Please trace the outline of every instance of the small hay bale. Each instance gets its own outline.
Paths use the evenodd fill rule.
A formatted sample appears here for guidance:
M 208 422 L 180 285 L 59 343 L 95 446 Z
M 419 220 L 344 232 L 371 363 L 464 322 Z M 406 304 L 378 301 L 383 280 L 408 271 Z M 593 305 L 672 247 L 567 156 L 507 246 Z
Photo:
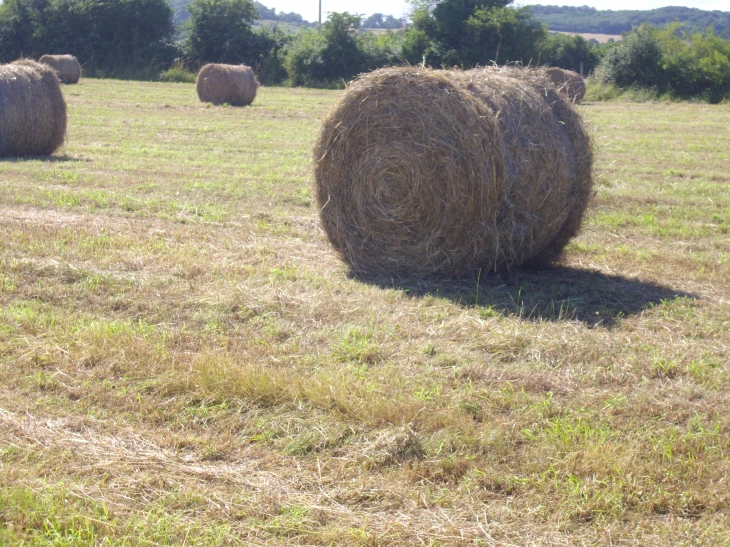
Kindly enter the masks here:
M 577 73 L 573 71 L 554 67 L 552 67 L 545 70 L 548 77 L 556 86 L 560 92 L 564 94 L 574 103 L 580 103 L 585 95 L 586 87 L 583 78 Z
M 578 114 L 542 73 L 518 68 L 489 68 L 464 71 L 402 67 L 377 70 L 354 81 L 325 120 L 313 152 L 315 193 L 323 228 L 334 248 L 355 273 L 380 276 L 455 277 L 470 273 L 508 270 L 529 262 L 539 265 L 556 261 L 569 240 L 577 234 L 592 191 L 592 145 Z
M 39 59 L 39 63 L 45 64 L 57 71 L 59 79 L 65 84 L 77 84 L 80 78 L 82 70 L 80 65 L 75 57 L 71 55 L 44 55 Z
M 0 156 L 19 156 L 50 155 L 62 145 L 65 139 L 67 120 L 65 102 L 56 73 L 53 69 L 46 65 L 27 60 L 21 60 L 7 65 L 0 65 Z
M 209 102 L 215 104 L 227 103 L 233 106 L 241 106 L 250 105 L 255 99 L 259 84 L 252 69 L 244 65 L 208 64 L 200 69 L 196 81 L 196 88 L 199 99 L 203 102 Z

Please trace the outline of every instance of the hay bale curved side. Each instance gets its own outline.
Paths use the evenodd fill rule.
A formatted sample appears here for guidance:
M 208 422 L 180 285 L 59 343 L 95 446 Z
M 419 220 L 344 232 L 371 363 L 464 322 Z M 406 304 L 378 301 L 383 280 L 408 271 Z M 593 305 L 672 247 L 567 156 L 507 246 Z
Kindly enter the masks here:
M 215 64 L 211 63 L 202 67 L 197 75 L 196 88 L 199 99 L 203 102 L 209 102 L 215 104 L 227 103 L 234 106 L 241 106 L 250 105 L 255 99 L 259 84 L 252 69 L 244 65 L 237 65 Z
M 314 153 L 315 192 L 322 224 L 331 243 L 352 270 L 369 275 L 458 276 L 477 269 L 505 271 L 533 259 L 556 259 L 569 238 L 565 234 L 577 232 L 587 201 L 579 197 L 591 194 L 590 141 L 576 112 L 544 77 L 523 69 L 482 69 L 467 71 L 436 71 L 422 68 L 406 67 L 377 70 L 354 81 L 324 122 Z M 590 154 L 584 161 L 576 158 L 577 151 Z
M 573 103 L 580 103 L 585 96 L 586 88 L 583 78 L 576 72 L 556 67 L 550 67 L 545 70 L 548 78 L 557 86 L 558 90 L 565 94 Z
M 56 73 L 53 69 L 46 65 L 27 60 L 22 60 L 0 67 L 0 156 L 50 155 L 62 145 L 65 139 L 67 122 L 66 105 Z
M 558 118 L 565 121 L 563 127 L 568 136 L 573 148 L 573 157 L 575 173 L 574 183 L 570 193 L 571 205 L 568 216 L 559 232 L 554 236 L 552 240 L 541 252 L 536 254 L 530 261 L 533 265 L 540 266 L 552 263 L 560 259 L 566 245 L 579 233 L 585 212 L 593 195 L 592 167 L 593 163 L 593 143 L 580 117 L 573 108 L 573 104 L 580 102 L 585 92 L 585 84 L 583 84 L 583 91 L 569 102 L 563 101 L 552 101 L 552 108 Z
M 62 83 L 69 84 L 74 84 L 78 83 L 82 72 L 81 67 L 76 58 L 72 55 L 44 55 L 39 58 L 39 63 L 46 64 L 58 72 L 58 76 Z

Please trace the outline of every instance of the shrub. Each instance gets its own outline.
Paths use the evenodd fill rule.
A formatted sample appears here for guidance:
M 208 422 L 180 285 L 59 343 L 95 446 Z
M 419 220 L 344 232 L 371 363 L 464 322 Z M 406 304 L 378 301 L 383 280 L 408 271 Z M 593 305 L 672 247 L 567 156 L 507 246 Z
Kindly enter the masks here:
M 663 67 L 665 71 L 668 88 L 680 98 L 701 97 L 713 103 L 719 103 L 730 90 L 730 41 L 715 36 L 711 29 L 704 35 L 697 33 L 690 36 L 677 33 L 677 24 L 665 31 L 657 32 L 663 51 Z
M 597 73 L 602 80 L 623 88 L 632 87 L 643 89 L 654 88 L 652 94 L 656 96 L 665 95 L 683 99 L 696 98 L 715 103 L 722 101 L 730 91 L 730 41 L 715 36 L 710 28 L 706 34 L 695 33 L 691 35 L 681 32 L 681 28 L 675 24 L 664 30 L 658 30 L 645 25 L 626 35 L 624 40 L 609 52 L 600 64 Z
M 366 64 L 366 58 L 357 41 L 356 34 L 360 24 L 360 17 L 346 12 L 342 13 L 335 12 L 330 14 L 321 31 L 303 31 L 287 49 L 285 65 L 289 75 L 289 84 L 297 86 L 305 85 L 330 87 L 343 80 L 348 80 L 363 70 Z
M 653 28 L 647 25 L 642 25 L 632 32 L 627 34 L 617 46 L 610 50 L 601 62 L 599 68 L 599 74 L 604 81 L 616 84 L 620 87 L 628 87 L 634 85 L 643 87 L 660 86 L 665 83 L 662 65 L 662 51 Z
M 193 72 L 187 69 L 183 63 L 178 61 L 172 67 L 165 71 L 160 75 L 159 80 L 165 82 L 190 83 L 195 83 L 196 79 L 196 74 Z
M 303 30 L 286 49 L 285 56 L 285 68 L 288 74 L 288 84 L 294 86 L 304 86 L 327 87 L 329 72 L 324 63 L 322 53 L 326 46 L 326 40 L 321 32 Z
M 614 84 L 604 82 L 594 77 L 585 79 L 586 87 L 586 93 L 584 97 L 584 101 L 605 101 L 620 98 L 624 91 Z

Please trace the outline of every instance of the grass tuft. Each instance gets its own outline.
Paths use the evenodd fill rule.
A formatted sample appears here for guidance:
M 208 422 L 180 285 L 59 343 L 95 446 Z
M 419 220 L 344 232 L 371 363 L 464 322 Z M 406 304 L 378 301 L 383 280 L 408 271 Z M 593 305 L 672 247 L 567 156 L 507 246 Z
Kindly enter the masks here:
M 176 63 L 170 68 L 160 74 L 159 79 L 161 82 L 176 83 L 195 83 L 197 74 L 189 70 L 182 64 Z

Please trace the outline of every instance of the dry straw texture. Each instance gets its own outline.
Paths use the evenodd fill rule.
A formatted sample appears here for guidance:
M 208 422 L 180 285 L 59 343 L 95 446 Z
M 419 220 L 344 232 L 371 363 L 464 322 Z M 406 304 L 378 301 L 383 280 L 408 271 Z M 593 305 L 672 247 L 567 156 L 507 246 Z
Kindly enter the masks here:
M 507 270 L 531 261 L 539 265 L 557 260 L 568 241 L 577 233 L 592 191 L 592 147 L 579 115 L 541 71 L 506 68 L 447 71 L 410 67 L 377 70 L 354 81 L 324 122 L 314 152 L 315 192 L 325 233 L 344 261 L 355 271 L 369 275 L 458 276 L 471 272 Z
M 0 66 L 0 156 L 50 155 L 62 145 L 65 139 L 67 119 L 66 114 L 66 105 L 56 73 L 51 67 L 28 60 L 23 60 Z
M 545 69 L 548 77 L 558 88 L 560 92 L 565 94 L 570 100 L 576 103 L 580 103 L 585 95 L 586 87 L 583 78 L 576 72 L 555 67 Z
M 243 65 L 207 64 L 201 68 L 197 76 L 196 87 L 199 99 L 203 102 L 209 102 L 215 104 L 227 103 L 234 106 L 250 105 L 255 99 L 259 83 L 250 67 Z
M 43 55 L 39 60 L 40 63 L 48 65 L 58 72 L 59 79 L 66 84 L 77 84 L 81 76 L 81 67 L 76 58 L 71 55 Z

